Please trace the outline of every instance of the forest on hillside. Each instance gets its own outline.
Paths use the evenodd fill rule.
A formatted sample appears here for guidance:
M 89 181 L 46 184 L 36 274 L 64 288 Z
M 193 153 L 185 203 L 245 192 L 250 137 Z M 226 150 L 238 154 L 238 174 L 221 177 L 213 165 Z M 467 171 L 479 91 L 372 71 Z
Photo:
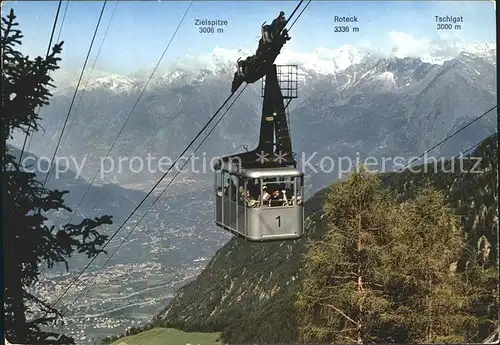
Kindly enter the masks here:
M 444 193 L 429 184 L 417 189 L 414 196 L 398 204 L 390 191 L 380 188 L 380 182 L 371 173 L 355 173 L 346 181 L 333 185 L 325 201 L 323 222 L 324 232 L 323 237 L 309 242 L 303 261 L 302 279 L 295 303 L 298 314 L 298 337 L 304 343 L 444 343 L 481 342 L 494 325 L 498 314 L 495 289 L 497 282 L 497 270 L 488 264 L 489 246 L 483 246 L 478 254 L 467 251 L 465 233 L 461 227 L 459 218 L 447 203 Z M 465 268 L 458 263 L 466 258 Z

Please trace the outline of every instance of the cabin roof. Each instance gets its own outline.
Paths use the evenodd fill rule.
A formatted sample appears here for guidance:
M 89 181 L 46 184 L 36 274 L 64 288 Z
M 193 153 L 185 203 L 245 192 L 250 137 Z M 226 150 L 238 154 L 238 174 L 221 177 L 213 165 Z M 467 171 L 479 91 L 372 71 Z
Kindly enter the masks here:
M 303 172 L 295 168 L 291 167 L 277 167 L 273 168 L 248 169 L 242 169 L 237 172 L 236 171 L 224 168 L 222 170 L 227 173 L 235 175 L 242 176 L 250 178 L 255 178 L 278 177 L 293 177 L 304 176 Z

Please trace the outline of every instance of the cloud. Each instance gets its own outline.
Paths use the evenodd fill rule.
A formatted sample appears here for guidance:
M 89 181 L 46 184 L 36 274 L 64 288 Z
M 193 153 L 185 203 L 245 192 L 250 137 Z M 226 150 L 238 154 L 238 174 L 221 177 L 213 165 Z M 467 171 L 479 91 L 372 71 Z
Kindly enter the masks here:
M 466 45 L 465 42 L 458 38 L 443 34 L 436 39 L 418 38 L 414 37 L 412 34 L 396 31 L 392 31 L 387 34 L 391 45 L 391 50 L 388 55 L 400 58 L 409 57 L 417 57 L 430 62 L 439 63 L 443 61 L 457 56 L 462 51 L 466 49 Z
M 351 45 L 344 45 L 336 49 L 330 49 L 322 47 L 315 48 L 311 53 L 300 53 L 284 49 L 282 53 L 276 60 L 277 63 L 290 64 L 295 63 L 300 65 L 305 68 L 316 71 L 318 73 L 330 73 L 347 68 L 351 65 L 361 62 L 362 58 L 369 52 Z
M 411 57 L 418 56 L 427 55 L 429 52 L 430 40 L 426 39 L 417 39 L 410 34 L 402 32 L 393 31 L 388 33 L 389 38 L 392 46 L 391 52 L 394 56 L 402 58 L 404 57 L 413 56 Z

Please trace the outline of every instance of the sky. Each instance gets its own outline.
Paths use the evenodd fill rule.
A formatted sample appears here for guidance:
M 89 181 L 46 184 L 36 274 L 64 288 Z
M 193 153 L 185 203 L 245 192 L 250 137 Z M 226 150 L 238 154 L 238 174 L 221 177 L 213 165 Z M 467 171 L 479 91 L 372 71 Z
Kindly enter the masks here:
M 389 54 L 397 52 L 401 55 L 430 54 L 429 50 L 439 48 L 446 50 L 447 44 L 479 42 L 496 43 L 495 13 L 492 1 L 326 1 L 317 0 L 310 3 L 290 32 L 292 39 L 284 48 L 300 54 L 318 54 L 338 50 L 345 46 L 362 48 Z M 156 64 L 190 3 L 189 1 L 108 1 L 94 45 L 89 64 L 93 62 L 102 43 L 102 49 L 96 61 L 96 69 L 125 75 L 151 69 Z M 282 9 L 288 16 L 299 1 L 241 1 L 194 1 L 163 59 L 162 66 L 188 56 L 210 55 L 215 51 L 245 49 L 255 51 L 260 33 L 260 26 L 264 21 L 271 22 Z M 61 23 L 67 2 L 63 1 L 56 33 L 64 41 L 62 69 L 81 70 L 104 2 L 98 1 L 70 1 L 62 28 Z M 45 54 L 59 1 L 7 1 L 2 4 L 2 16 L 13 7 L 24 35 L 22 51 L 31 56 Z M 223 27 L 224 33 L 199 33 L 199 28 L 195 24 L 195 19 L 226 20 L 229 24 Z M 461 30 L 441 31 L 436 28 L 435 16 L 462 16 Z M 334 27 L 342 24 L 333 23 L 334 16 L 356 16 L 359 22 L 350 24 L 351 32 L 334 33 Z M 360 32 L 352 32 L 352 26 L 358 27 Z M 107 36 L 103 35 L 109 24 Z

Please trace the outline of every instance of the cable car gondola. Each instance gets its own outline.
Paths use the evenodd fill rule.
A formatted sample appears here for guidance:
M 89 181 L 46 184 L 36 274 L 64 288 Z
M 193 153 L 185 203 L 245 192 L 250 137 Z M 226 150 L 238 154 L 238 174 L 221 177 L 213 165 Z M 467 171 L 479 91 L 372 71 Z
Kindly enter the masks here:
M 297 78 L 296 72 L 297 66 L 278 66 L 289 71 L 283 82 L 287 86 L 283 88 L 287 93 L 284 97 L 278 79 L 278 67 L 273 64 L 266 71 L 263 92 L 263 105 L 259 144 L 255 150 L 221 158 L 215 165 L 215 221 L 216 225 L 232 233 L 252 241 L 295 240 L 303 236 L 304 209 L 303 204 L 303 187 L 304 175 L 298 168 L 293 155 L 284 99 L 288 99 L 287 107 L 292 98 L 296 98 Z M 291 70 L 295 67 L 295 73 Z

